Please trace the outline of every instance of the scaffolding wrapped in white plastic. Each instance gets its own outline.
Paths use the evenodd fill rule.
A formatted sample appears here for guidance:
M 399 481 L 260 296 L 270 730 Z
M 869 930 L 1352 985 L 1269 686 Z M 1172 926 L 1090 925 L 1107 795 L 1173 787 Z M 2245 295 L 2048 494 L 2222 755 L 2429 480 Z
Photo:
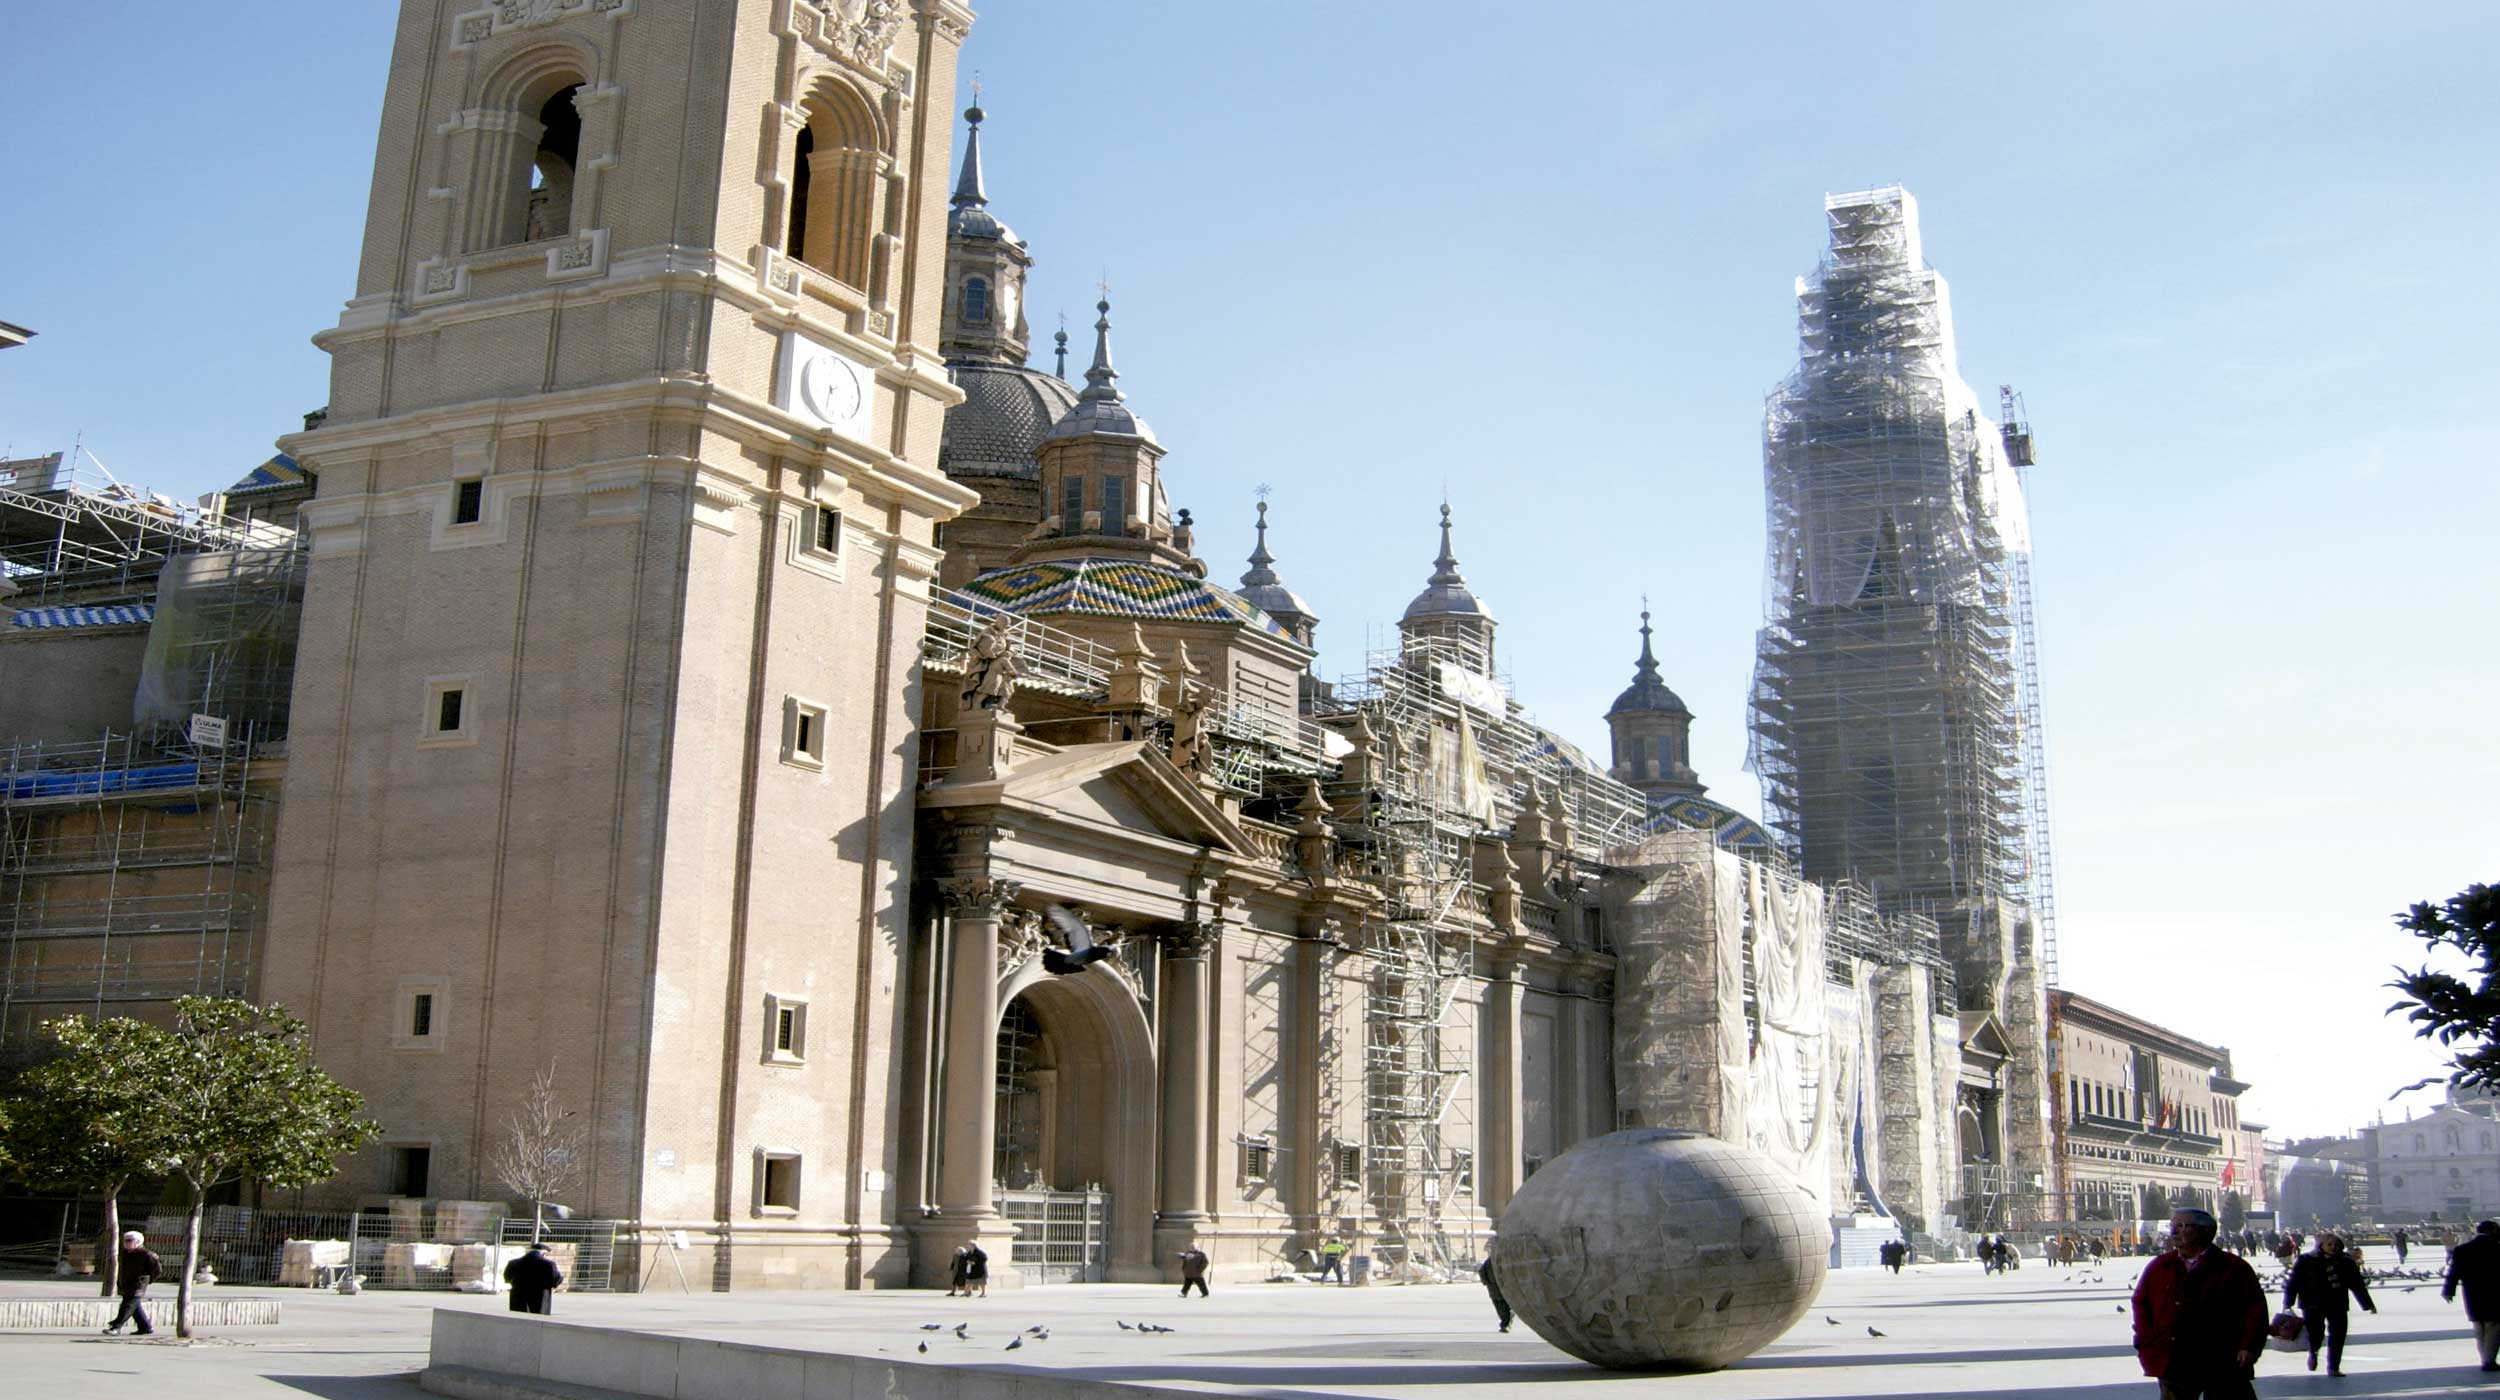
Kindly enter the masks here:
M 1914 199 L 1896 187 L 1829 197 L 1830 252 L 1799 285 L 1800 363 L 1769 398 L 1763 436 L 1767 504 L 1766 621 L 1758 640 L 1749 767 L 1763 781 L 1766 816 L 1810 880 L 1857 880 L 1890 908 L 1942 908 L 1981 896 L 2040 903 L 2030 829 L 2038 763 L 2036 668 L 2026 668 L 2028 521 L 2023 488 L 2002 433 L 1958 374 L 1947 284 L 1923 260 Z

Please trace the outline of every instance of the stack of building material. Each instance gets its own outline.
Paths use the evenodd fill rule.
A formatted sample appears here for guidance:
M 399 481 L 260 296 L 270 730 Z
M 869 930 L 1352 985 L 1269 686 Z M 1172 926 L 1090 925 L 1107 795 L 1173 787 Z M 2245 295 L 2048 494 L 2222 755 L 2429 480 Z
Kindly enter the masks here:
M 448 1285 L 454 1246 L 427 1242 L 394 1242 L 385 1247 L 382 1287 L 391 1288 L 443 1287 Z
M 345 1240 L 290 1240 L 283 1242 L 280 1267 L 277 1283 L 281 1286 L 313 1287 L 323 1282 L 316 1271 L 324 1267 L 343 1267 L 349 1263 L 351 1245 Z
M 505 1208 L 501 1202 L 442 1200 L 435 1203 L 433 1209 L 433 1227 L 429 1238 L 442 1242 L 467 1242 L 492 1241 L 498 1237 Z

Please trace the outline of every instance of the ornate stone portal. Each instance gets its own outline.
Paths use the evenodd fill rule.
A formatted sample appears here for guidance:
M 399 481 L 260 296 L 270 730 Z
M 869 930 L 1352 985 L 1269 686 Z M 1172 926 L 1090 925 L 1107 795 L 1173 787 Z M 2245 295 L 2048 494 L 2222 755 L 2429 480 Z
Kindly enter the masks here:
M 1810 1308 L 1825 1276 L 1830 1234 L 1822 1210 L 1791 1174 L 1751 1150 L 1700 1134 L 1666 1129 L 1631 1129 L 1584 1143 L 1549 1163 L 1519 1189 L 1502 1218 L 1492 1257 L 1502 1290 L 1522 1320 L 1548 1342 L 1594 1364 L 1616 1369 L 1717 1369 L 1748 1355 L 1785 1333 Z

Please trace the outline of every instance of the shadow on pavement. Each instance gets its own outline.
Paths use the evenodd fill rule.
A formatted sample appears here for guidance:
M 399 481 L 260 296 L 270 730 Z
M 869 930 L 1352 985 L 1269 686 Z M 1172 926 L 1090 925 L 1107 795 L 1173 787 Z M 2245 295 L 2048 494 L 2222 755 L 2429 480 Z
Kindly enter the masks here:
M 328 1400 L 406 1400 L 426 1394 L 417 1384 L 417 1372 L 372 1376 L 267 1375 L 263 1379 Z

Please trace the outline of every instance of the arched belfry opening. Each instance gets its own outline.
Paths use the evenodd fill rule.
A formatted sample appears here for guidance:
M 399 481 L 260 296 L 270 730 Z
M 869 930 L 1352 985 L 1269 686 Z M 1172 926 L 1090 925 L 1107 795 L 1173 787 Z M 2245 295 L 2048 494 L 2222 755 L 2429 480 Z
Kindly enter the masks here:
M 998 1030 L 993 1191 L 1000 1211 L 1020 1230 L 1012 1261 L 1028 1283 L 1103 1282 L 1125 1261 L 1134 1275 L 1150 1253 L 1154 1186 L 1152 1149 L 1157 1089 L 1149 1024 L 1126 980 L 1100 968 L 1068 977 L 1050 976 L 1033 963 L 1004 984 Z
M 576 101 L 583 87 L 577 82 L 557 92 L 543 103 L 536 116 L 542 131 L 531 160 L 524 235 L 527 240 L 565 236 L 571 232 L 576 167 L 578 163 L 582 124 Z
M 882 222 L 878 173 L 880 145 L 876 118 L 861 96 L 844 84 L 821 84 L 803 104 L 804 125 L 796 141 L 790 183 L 791 198 L 785 251 L 810 266 L 854 288 L 868 290 L 874 240 Z

